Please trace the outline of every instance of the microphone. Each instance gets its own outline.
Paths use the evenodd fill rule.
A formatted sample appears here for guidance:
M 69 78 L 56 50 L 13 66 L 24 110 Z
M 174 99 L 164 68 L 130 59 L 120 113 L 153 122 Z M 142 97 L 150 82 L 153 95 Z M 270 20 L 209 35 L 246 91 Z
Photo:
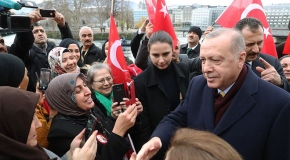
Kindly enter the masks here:
M 11 9 L 20 10 L 21 9 L 21 5 L 17 2 L 15 2 L 11 0 L 0 0 L 0 6 L 5 7 Z

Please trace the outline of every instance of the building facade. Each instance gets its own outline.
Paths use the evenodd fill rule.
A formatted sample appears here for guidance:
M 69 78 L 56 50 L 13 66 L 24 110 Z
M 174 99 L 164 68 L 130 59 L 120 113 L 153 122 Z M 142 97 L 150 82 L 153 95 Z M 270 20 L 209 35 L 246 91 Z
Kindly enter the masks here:
M 288 28 L 288 26 L 290 18 L 290 3 L 286 3 L 282 4 L 276 4 L 264 6 L 264 10 L 267 17 L 268 22 L 270 26 L 270 28 Z

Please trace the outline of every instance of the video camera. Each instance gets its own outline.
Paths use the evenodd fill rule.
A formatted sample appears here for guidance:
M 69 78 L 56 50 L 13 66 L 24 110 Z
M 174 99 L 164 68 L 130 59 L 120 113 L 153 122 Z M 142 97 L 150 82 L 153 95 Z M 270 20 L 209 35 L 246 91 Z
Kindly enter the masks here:
M 27 3 L 15 2 L 11 0 L 0 0 L 0 27 L 4 29 L 8 29 L 14 32 L 26 32 L 31 30 L 30 20 L 29 16 L 25 15 L 12 15 L 10 11 L 10 9 L 20 10 L 22 7 L 33 8 L 38 8 L 30 5 L 34 3 Z

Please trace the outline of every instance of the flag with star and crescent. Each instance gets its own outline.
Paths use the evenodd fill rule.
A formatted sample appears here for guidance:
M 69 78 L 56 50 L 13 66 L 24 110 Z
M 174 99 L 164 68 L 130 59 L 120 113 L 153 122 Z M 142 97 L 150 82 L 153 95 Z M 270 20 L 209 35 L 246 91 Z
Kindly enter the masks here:
M 150 22 L 154 24 L 155 20 L 156 6 L 156 1 L 158 0 L 146 0 L 146 6 L 148 15 Z
M 277 54 L 275 45 L 274 41 L 264 10 L 261 0 L 234 0 L 230 6 L 224 11 L 216 21 L 216 23 L 217 23 L 223 27 L 229 28 L 233 28 L 239 20 L 240 20 L 247 17 L 253 17 L 259 19 L 263 25 L 264 29 L 264 44 L 262 49 L 261 52 L 267 54 L 277 57 Z
M 157 31 L 162 30 L 168 33 L 171 37 L 172 38 L 174 47 L 176 46 L 178 41 L 176 35 L 175 30 L 174 30 L 172 22 L 169 14 L 167 8 L 165 1 L 166 0 L 157 0 L 156 8 L 155 21 L 153 28 L 153 33 Z

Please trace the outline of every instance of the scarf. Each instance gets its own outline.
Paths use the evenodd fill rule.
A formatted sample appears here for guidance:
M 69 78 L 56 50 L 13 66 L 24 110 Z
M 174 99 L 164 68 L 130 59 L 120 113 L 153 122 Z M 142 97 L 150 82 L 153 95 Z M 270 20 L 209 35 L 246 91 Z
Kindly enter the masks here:
M 67 73 L 64 68 L 61 67 L 63 67 L 62 64 L 62 57 L 63 53 L 70 52 L 67 48 L 61 47 L 56 47 L 54 48 L 49 52 L 48 59 L 49 64 L 52 71 L 52 78 L 56 77 L 57 76 L 62 74 Z M 77 69 L 76 72 L 79 73 L 80 71 L 79 67 L 77 66 L 76 65 Z
M 25 66 L 22 60 L 15 56 L 10 54 L 4 53 L 0 53 L 0 86 L 4 86 L 19 87 L 19 86 L 23 79 L 25 72 Z
M 232 100 L 234 99 L 236 94 L 239 90 L 243 83 L 247 75 L 247 68 L 244 64 L 243 68 L 240 73 L 235 83 L 224 97 L 222 98 L 220 94 L 218 92 L 217 94 L 217 89 L 214 89 L 214 95 L 215 99 L 214 106 L 215 124 L 215 127 L 221 119 L 224 114 L 228 108 L 231 104 Z
M 74 92 L 77 78 L 79 77 L 83 79 L 85 78 L 83 74 L 79 73 L 66 73 L 56 77 L 50 82 L 46 91 L 45 94 L 46 99 L 49 105 L 56 110 L 61 113 L 65 115 L 72 116 L 80 116 L 86 114 L 88 111 L 83 110 L 77 106 L 77 104 L 74 96 Z
M 96 91 L 94 91 L 96 97 L 104 107 L 106 110 L 107 116 L 110 116 L 111 112 L 112 101 L 113 97 L 113 92 L 111 92 L 111 95 L 110 93 L 109 98 L 100 93 Z
M 30 130 L 37 103 L 40 96 L 36 93 L 26 91 L 16 88 L 6 86 L 2 86 L 0 89 L 0 93 L 6 93 L 4 94 L 0 94 L 0 155 L 0 159 L 35 159 L 44 160 L 49 158 L 41 146 L 37 144 L 38 145 L 34 147 L 26 145 L 27 140 Z M 14 98 L 17 97 L 17 100 Z

